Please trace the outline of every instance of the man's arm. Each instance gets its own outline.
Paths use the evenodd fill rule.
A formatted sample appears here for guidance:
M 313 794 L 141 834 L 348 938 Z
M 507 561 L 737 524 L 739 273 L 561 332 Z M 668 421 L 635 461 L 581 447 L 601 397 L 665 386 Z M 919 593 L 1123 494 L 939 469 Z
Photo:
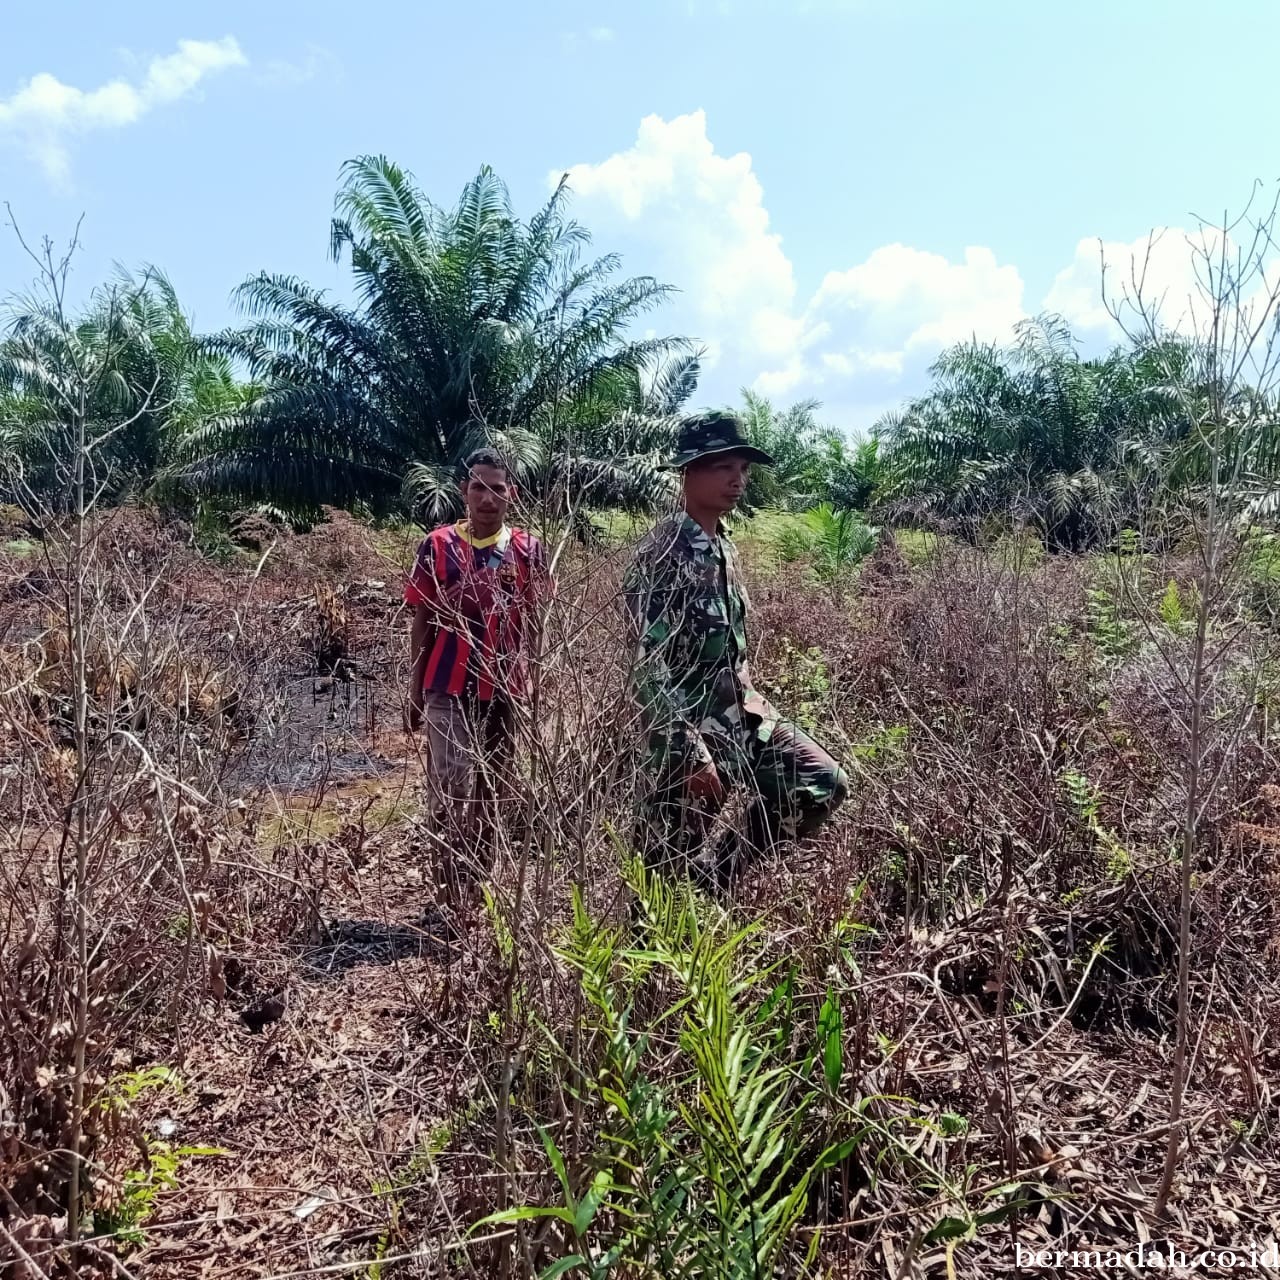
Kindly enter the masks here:
M 425 605 L 420 604 L 414 607 L 411 627 L 409 684 L 406 713 L 406 728 L 412 731 L 420 726 L 424 708 L 424 686 L 426 670 L 436 633 L 436 628 Z
M 629 570 L 623 587 L 635 647 L 631 676 L 634 691 L 643 711 L 654 761 L 664 773 L 698 774 L 709 767 L 714 772 L 710 752 L 688 713 L 686 702 L 670 664 L 674 642 L 684 624 L 678 593 L 660 566 L 645 558 L 638 558 Z
M 424 708 L 424 684 L 426 671 L 438 627 L 434 604 L 438 596 L 438 588 L 432 568 L 430 539 L 423 541 L 418 550 L 413 569 L 405 586 L 404 597 L 406 604 L 412 611 L 408 691 L 405 712 L 405 728 L 411 732 L 420 726 Z

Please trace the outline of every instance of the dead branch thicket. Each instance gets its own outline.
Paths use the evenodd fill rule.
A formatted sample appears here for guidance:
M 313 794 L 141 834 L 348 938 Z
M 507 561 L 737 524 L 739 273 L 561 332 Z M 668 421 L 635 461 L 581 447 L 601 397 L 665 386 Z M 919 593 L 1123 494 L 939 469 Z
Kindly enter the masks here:
M 504 1206 L 545 1203 L 555 1187 L 537 1126 L 552 1132 L 576 1186 L 589 1179 L 609 1117 L 587 1087 L 603 1050 L 575 973 L 560 959 L 576 883 L 595 922 L 626 921 L 631 897 L 618 876 L 637 780 L 617 588 L 619 556 L 573 551 L 563 560 L 536 725 L 525 725 L 523 783 L 505 799 L 491 900 L 462 938 L 445 946 L 416 926 L 435 879 L 416 830 L 415 749 L 396 733 L 401 675 L 392 571 L 349 533 L 343 583 L 326 562 L 308 571 L 344 604 L 351 684 L 320 675 L 313 654 L 331 621 L 300 574 L 312 534 L 286 540 L 287 558 L 220 572 L 125 513 L 101 517 L 85 598 L 92 601 L 90 924 L 84 1156 L 94 1205 L 108 1205 L 163 1116 L 174 1116 L 191 1143 L 231 1154 L 189 1160 L 147 1234 L 155 1265 L 203 1255 L 233 1265 L 237 1223 L 244 1257 L 273 1257 L 284 1271 L 311 1250 L 327 1265 L 381 1254 L 404 1275 L 536 1272 L 571 1242 L 520 1223 L 467 1236 L 468 1225 Z M 987 1227 L 964 1250 L 1004 1259 L 1011 1228 L 1025 1243 L 1127 1238 L 1155 1188 L 1176 1012 L 1178 702 L 1131 600 L 1158 601 L 1194 564 L 1132 556 L 1125 587 L 1099 562 L 1009 559 L 943 542 L 914 567 L 885 544 L 846 610 L 792 569 L 758 577 L 757 673 L 781 704 L 803 713 L 856 773 L 855 796 L 819 842 L 754 869 L 740 889 L 734 914 L 761 920 L 770 957 L 795 966 L 794 1001 L 812 1014 L 833 988 L 845 999 L 840 1097 L 875 1106 L 881 1134 L 830 1173 L 805 1222 L 828 1223 L 820 1255 L 854 1273 L 890 1256 L 925 1276 L 945 1255 L 923 1236 L 941 1218 L 991 1210 L 990 1189 L 1018 1180 L 1036 1188 L 1012 1227 Z M 42 567 L 12 561 L 5 607 L 4 947 L 8 1227 L 51 1275 L 63 1264 L 74 970 L 59 863 L 76 773 L 66 754 L 74 716 L 56 622 L 62 592 L 51 553 Z M 1241 678 L 1237 656 L 1215 678 L 1215 796 L 1197 876 L 1189 992 L 1197 1051 L 1187 1104 L 1198 1132 L 1175 1204 L 1189 1235 L 1212 1233 L 1209 1204 L 1274 1159 L 1270 1083 L 1275 1071 L 1276 743 L 1257 713 L 1276 691 Z M 99 1109 L 126 1075 L 161 1063 L 186 1081 L 184 1093 Z M 662 1063 L 670 993 L 656 977 L 632 1013 Z M 1274 670 L 1274 631 L 1244 621 L 1251 670 Z M 911 1120 L 913 1157 L 893 1165 L 897 1121 Z M 314 1220 L 290 1211 L 327 1186 Z M 334 1150 L 302 1142 L 320 1130 L 336 1135 Z

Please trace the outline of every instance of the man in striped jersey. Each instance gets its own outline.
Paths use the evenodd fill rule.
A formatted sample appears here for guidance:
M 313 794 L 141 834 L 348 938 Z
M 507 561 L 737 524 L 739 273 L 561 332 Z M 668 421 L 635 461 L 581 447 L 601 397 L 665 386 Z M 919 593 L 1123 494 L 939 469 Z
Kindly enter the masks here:
M 463 464 L 460 485 L 466 512 L 463 520 L 434 529 L 421 544 L 403 596 L 413 611 L 410 684 L 405 726 L 411 731 L 425 726 L 429 795 L 437 824 L 450 846 L 444 888 L 455 901 L 489 871 L 492 861 L 496 801 L 513 766 L 516 703 L 530 694 L 529 655 L 536 649 L 542 609 L 551 587 L 542 545 L 534 535 L 506 524 L 506 514 L 517 493 L 506 462 L 495 450 L 485 448 L 472 453 Z

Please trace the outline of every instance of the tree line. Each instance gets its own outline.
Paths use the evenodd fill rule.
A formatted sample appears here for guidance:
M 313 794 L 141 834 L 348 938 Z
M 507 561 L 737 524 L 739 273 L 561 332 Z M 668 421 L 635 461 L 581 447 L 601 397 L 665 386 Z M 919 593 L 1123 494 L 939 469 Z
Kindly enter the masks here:
M 480 443 L 496 444 L 511 460 L 525 489 L 556 515 L 583 518 L 601 508 L 647 511 L 670 495 L 668 457 L 679 417 L 697 390 L 701 352 L 685 337 L 635 338 L 638 320 L 667 300 L 669 287 L 648 276 L 623 277 L 618 255 L 591 256 L 589 232 L 567 216 L 564 183 L 529 220 L 518 218 L 504 183 L 484 167 L 449 209 L 430 202 L 406 171 L 383 157 L 360 157 L 344 166 L 331 224 L 330 255 L 350 270 L 353 301 L 344 305 L 295 277 L 261 272 L 235 291 L 243 323 L 215 334 L 194 334 L 170 281 L 156 268 L 117 275 L 69 316 L 61 298 L 30 294 L 11 297 L 0 343 L 0 501 L 55 511 L 67 501 L 75 397 L 83 398 L 95 478 L 105 501 L 146 500 L 183 512 L 258 504 L 303 522 L 327 504 L 428 523 L 454 513 L 456 464 Z M 1011 345 L 959 343 L 940 354 L 929 387 L 856 441 L 821 421 L 815 400 L 781 408 L 748 391 L 739 407 L 753 440 L 777 458 L 777 468 L 754 477 L 747 506 L 868 512 L 975 535 L 991 524 L 1033 529 L 1052 550 L 1080 550 L 1106 543 L 1226 465 L 1254 489 L 1256 513 L 1275 514 L 1280 445 L 1276 406 L 1248 390 L 1232 392 L 1248 431 L 1211 451 L 1181 376 L 1197 369 L 1195 341 L 1170 333 L 1124 343 L 1101 358 L 1084 358 L 1060 317 L 1024 321 Z

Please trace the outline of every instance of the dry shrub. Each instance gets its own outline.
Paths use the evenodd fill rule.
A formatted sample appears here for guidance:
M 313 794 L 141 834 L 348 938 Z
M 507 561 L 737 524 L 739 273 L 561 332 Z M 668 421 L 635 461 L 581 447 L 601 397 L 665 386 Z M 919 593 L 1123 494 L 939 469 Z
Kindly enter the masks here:
M 1093 563 L 1058 557 L 1025 568 L 1003 565 L 971 549 L 948 545 L 915 575 L 868 566 L 867 583 L 847 612 L 786 574 L 758 592 L 759 674 L 768 682 L 777 666 L 816 646 L 821 656 L 827 738 L 841 744 L 858 769 L 850 837 L 855 863 L 836 878 L 845 887 L 865 876 L 886 913 L 904 910 L 934 927 L 969 916 L 980 931 L 984 900 L 1016 890 L 1026 903 L 1014 941 L 1029 958 L 1021 995 L 1056 1006 L 1069 1003 L 1082 1026 L 1132 1022 L 1155 1031 L 1166 1027 L 1173 998 L 1171 961 L 1176 933 L 1176 884 L 1169 857 L 1183 799 L 1180 677 L 1189 642 L 1172 630 L 1144 639 L 1137 618 L 1129 620 L 1139 636 L 1129 657 L 1109 662 L 1089 629 L 1088 608 L 1097 573 Z M 1247 648 L 1227 651 L 1214 673 L 1216 735 L 1209 762 L 1219 782 L 1209 805 L 1196 945 L 1207 966 L 1225 946 L 1236 983 L 1253 986 L 1263 917 L 1255 888 L 1266 870 L 1255 860 L 1236 858 L 1227 846 L 1235 821 L 1277 767 L 1271 744 L 1244 729 L 1257 697 L 1249 679 L 1269 639 L 1257 632 Z M 993 969 L 989 957 L 950 975 L 956 990 L 979 990 Z M 1103 946 L 1080 993 L 1051 975 L 1086 963 L 1094 946 Z M 1158 566 L 1148 575 L 1154 599 L 1172 574 Z M 828 908 L 836 918 L 846 905 L 837 895 Z
M 290 530 L 288 526 L 257 511 L 236 512 L 228 519 L 228 529 L 232 541 L 237 545 L 256 552 L 263 552 L 290 536 Z
M 62 559 L 54 535 L 39 578 L 22 568 L 27 590 L 9 603 L 0 655 L 0 811 L 5 817 L 0 843 L 0 1061 L 5 1121 L 0 1130 L 0 1161 L 8 1196 L 3 1214 L 64 1215 L 73 1152 L 86 1163 L 85 1205 L 103 1207 L 120 1191 L 117 1166 L 138 1164 L 137 1133 L 112 1100 L 131 1073 L 158 1060 L 180 1066 L 221 1002 L 236 999 L 223 957 L 253 937 L 267 967 L 273 941 L 296 929 L 306 895 L 263 858 L 240 802 L 223 787 L 246 753 L 249 730 L 279 697 L 279 640 L 272 610 L 254 608 L 252 585 L 221 580 L 171 531 L 136 513 L 114 512 L 89 526 L 86 552 L 78 563 Z M 86 697 L 83 757 L 78 746 L 74 625 L 67 606 L 79 577 Z M 77 1113 L 71 1087 L 82 1057 L 84 1093 Z
M 405 1253 L 384 1275 L 518 1274 L 551 1261 L 565 1242 L 536 1226 L 462 1247 L 467 1227 L 505 1203 L 551 1204 L 560 1192 L 538 1130 L 552 1132 L 574 1178 L 590 1179 L 601 1137 L 616 1121 L 588 1088 L 606 1043 L 586 1013 L 579 975 L 561 960 L 576 886 L 593 921 L 627 927 L 631 902 L 620 875 L 642 779 L 618 587 L 624 554 L 565 546 L 533 713 L 521 720 L 519 776 L 507 781 L 488 901 L 450 944 L 420 928 L 439 844 L 416 833 L 417 765 L 396 771 L 405 661 L 399 563 L 356 521 L 337 517 L 230 568 L 213 568 L 175 535 L 143 568 L 124 532 L 102 553 L 93 636 L 95 946 L 90 1067 L 94 1089 L 155 1062 L 210 1079 L 214 1096 L 253 1084 L 240 1108 L 214 1123 L 196 1101 L 173 1107 L 210 1142 L 248 1150 L 236 1169 L 209 1161 L 178 1200 L 214 1257 L 234 1251 L 204 1203 L 247 1183 L 341 1187 L 354 1207 L 342 1231 L 238 1199 L 236 1211 L 268 1230 L 240 1252 L 245 1261 L 340 1266 Z M 766 960 L 794 970 L 795 1007 L 814 1017 L 832 991 L 843 1002 L 839 1098 L 882 1127 L 827 1174 L 804 1212 L 806 1228 L 828 1223 L 821 1259 L 852 1274 L 880 1272 L 886 1238 L 906 1249 L 911 1225 L 989 1207 L 968 1171 L 1033 1187 L 1023 1229 L 1044 1244 L 1071 1238 L 1077 1182 L 1056 1163 L 1068 1135 L 1104 1138 L 1108 1117 L 1079 1121 L 1085 1089 L 1051 1100 L 1048 1080 L 1069 1056 L 1096 1089 L 1102 1064 L 1133 1059 L 1135 1080 L 1164 1073 L 1177 909 L 1167 845 L 1179 792 L 1177 689 L 1151 647 L 1179 637 L 1142 633 L 1122 652 L 1096 619 L 1097 566 L 1065 557 L 1021 565 L 950 544 L 913 567 L 886 541 L 844 603 L 807 584 L 799 567 L 753 575 L 755 676 L 854 773 L 853 796 L 815 843 L 758 864 L 739 888 L 734 911 L 762 922 Z M 68 949 L 64 833 L 78 765 L 67 744 L 67 673 L 55 642 L 66 572 L 20 562 L 0 617 L 1 807 L 18 821 L 3 848 L 3 1071 L 15 1117 L 0 1157 L 33 1241 L 60 1211 L 66 1170 L 69 995 L 77 975 Z M 1256 694 L 1243 663 L 1226 661 L 1217 672 L 1218 779 L 1196 898 L 1194 1015 L 1204 1025 L 1204 1098 L 1226 1116 L 1257 1113 L 1275 1027 L 1275 939 L 1274 740 L 1240 729 Z M 655 980 L 636 989 L 632 1032 L 659 1060 L 675 1051 L 665 986 Z M 1130 1233 L 1133 1207 L 1105 1197 L 1143 1164 L 1140 1146 L 1092 1165 L 1090 1193 Z M 88 1126 L 84 1148 L 105 1194 L 131 1158 L 128 1134 Z M 274 1090 L 306 1137 L 306 1172 L 284 1155 L 300 1134 L 267 1099 Z M 1152 1119 L 1135 1082 L 1134 1133 Z M 143 1266 L 174 1273 L 159 1247 Z M 981 1234 L 972 1269 L 991 1268 Z M 337 1049 L 349 1032 L 369 1047 Z M 1142 590 L 1163 589 L 1164 565 Z

